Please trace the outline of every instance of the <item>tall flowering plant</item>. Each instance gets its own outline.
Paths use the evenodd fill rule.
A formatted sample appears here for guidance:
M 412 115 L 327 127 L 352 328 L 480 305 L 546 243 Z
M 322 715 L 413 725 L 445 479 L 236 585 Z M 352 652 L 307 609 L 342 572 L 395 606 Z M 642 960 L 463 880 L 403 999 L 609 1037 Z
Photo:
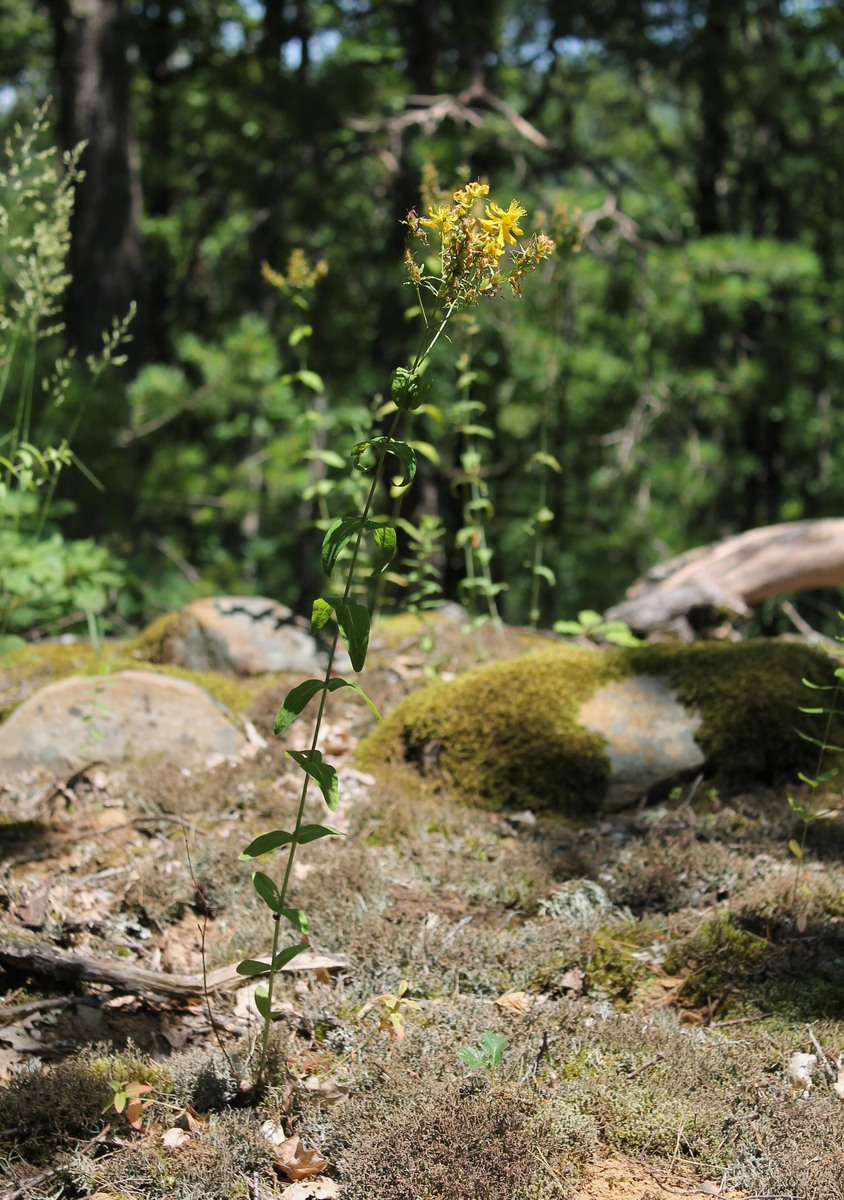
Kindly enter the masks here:
M 305 681 L 288 692 L 275 718 L 274 733 L 282 736 L 312 702 L 318 706 L 309 746 L 286 751 L 304 774 L 293 828 L 260 834 L 241 854 L 241 860 L 257 860 L 281 849 L 287 856 L 280 884 L 261 869 L 252 874 L 255 891 L 272 913 L 274 928 L 269 961 L 246 959 L 237 968 L 243 976 L 266 976 L 266 982 L 256 990 L 256 1005 L 265 1023 L 256 1073 L 256 1086 L 264 1084 L 268 1064 L 274 988 L 278 972 L 308 946 L 308 917 L 289 900 L 294 855 L 300 845 L 341 834 L 334 826 L 304 820 L 310 783 L 317 785 L 329 811 L 337 811 L 339 800 L 337 770 L 324 760 L 318 746 L 328 695 L 350 687 L 378 714 L 372 701 L 354 681 L 334 675 L 333 667 L 340 639 L 345 644 L 353 670 L 360 673 L 365 663 L 370 635 L 370 609 L 351 594 L 364 537 L 373 540 L 371 579 L 376 579 L 390 564 L 396 549 L 396 528 L 370 513 L 389 458 L 397 460 L 394 472 L 403 487 L 413 481 L 417 458 L 412 444 L 396 437 L 403 415 L 417 410 L 428 389 L 421 370 L 450 320 L 459 312 L 500 294 L 507 284 L 518 297 L 523 279 L 553 252 L 553 241 L 540 232 L 522 244 L 525 209 L 514 199 L 506 209 L 487 199 L 489 189 L 486 183 L 471 182 L 447 199 L 430 203 L 423 218 L 413 210 L 407 214 L 408 244 L 404 260 L 410 283 L 416 290 L 425 326 L 419 348 L 410 366 L 397 368 L 392 374 L 390 394 L 394 409 L 387 433 L 373 435 L 350 448 L 353 467 L 372 475 L 362 512 L 334 519 L 324 535 L 321 558 L 325 578 L 330 581 L 342 553 L 348 550 L 343 582 L 336 591 L 330 585 L 313 601 L 312 628 L 316 631 L 332 623 L 334 628 L 324 677 Z M 419 247 L 429 247 L 431 234 L 440 240 L 439 270 L 433 271 L 420 260 Z M 282 946 L 282 927 L 293 927 L 293 941 Z

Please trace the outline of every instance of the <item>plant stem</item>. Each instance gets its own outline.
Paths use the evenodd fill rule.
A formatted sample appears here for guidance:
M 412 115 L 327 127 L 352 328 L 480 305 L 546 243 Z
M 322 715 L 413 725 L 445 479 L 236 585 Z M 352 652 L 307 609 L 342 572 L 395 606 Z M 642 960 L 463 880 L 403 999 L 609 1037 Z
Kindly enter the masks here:
M 348 599 L 352 587 L 355 569 L 364 533 L 364 524 L 371 509 L 375 494 L 382 477 L 390 440 L 394 437 L 402 412 L 396 411 L 387 439 L 381 449 L 372 481 L 363 510 L 361 528 L 353 542 L 352 557 L 347 572 L 343 595 L 343 600 Z M 277 972 L 274 966 L 280 935 L 281 914 L 275 913 L 274 918 L 274 930 L 270 970 L 267 985 L 267 1016 L 264 1022 L 261 1051 L 256 1076 L 256 1087 L 261 1088 L 267 1066 L 272 1019 L 272 1005 L 274 986 Z M 302 826 L 311 777 L 305 773 L 301 792 L 285 872 L 280 890 L 279 908 L 285 907 L 300 830 Z M 327 685 L 331 678 L 340 636 L 340 630 L 337 624 L 331 643 L 324 675 L 325 685 L 321 691 L 310 748 L 311 755 L 317 750 L 328 694 Z

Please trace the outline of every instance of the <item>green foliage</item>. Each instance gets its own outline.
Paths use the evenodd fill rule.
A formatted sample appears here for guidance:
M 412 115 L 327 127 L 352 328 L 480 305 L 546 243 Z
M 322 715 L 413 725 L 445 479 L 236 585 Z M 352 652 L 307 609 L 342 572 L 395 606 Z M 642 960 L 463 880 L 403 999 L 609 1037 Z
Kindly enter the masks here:
M 72 356 L 58 352 L 61 300 L 69 281 L 66 267 L 76 186 L 81 176 L 78 165 L 80 148 L 64 155 L 62 175 L 55 173 L 55 148 L 40 149 L 46 125 L 46 110 L 38 111 L 29 133 L 18 127 L 5 146 L 5 165 L 0 175 L 0 410 L 6 413 L 0 434 L 0 646 L 7 649 L 20 642 L 20 634 L 49 632 L 67 625 L 91 623 L 113 605 L 114 594 L 124 581 L 121 561 L 89 538 L 69 540 L 55 526 L 55 519 L 69 506 L 53 504 L 62 471 L 74 464 L 86 471 L 69 446 L 82 414 L 66 417 Z M 124 361 L 117 352 L 126 335 L 127 318 L 104 337 L 102 354 L 86 362 L 88 378 L 97 381 L 107 367 Z M 64 434 L 54 446 L 40 442 L 52 423 L 63 425 Z
M 495 1086 L 495 1074 L 508 1044 L 506 1037 L 487 1029 L 481 1033 L 476 1047 L 462 1047 L 457 1050 L 458 1059 L 471 1071 L 485 1071 L 491 1088 Z
M 634 636 L 625 622 L 618 620 L 604 621 L 601 615 L 593 610 L 583 610 L 577 614 L 577 621 L 559 620 L 554 623 L 553 630 L 559 634 L 573 636 L 584 636 L 613 645 L 624 647 L 642 645 L 641 639 Z

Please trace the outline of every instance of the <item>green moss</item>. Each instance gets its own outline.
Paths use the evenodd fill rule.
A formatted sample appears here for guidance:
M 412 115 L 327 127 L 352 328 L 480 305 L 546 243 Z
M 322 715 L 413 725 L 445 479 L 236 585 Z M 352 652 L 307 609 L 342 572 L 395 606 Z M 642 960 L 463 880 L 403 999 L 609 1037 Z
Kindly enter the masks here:
M 153 623 L 138 639 L 105 644 L 98 655 L 89 643 L 66 645 L 59 643 L 40 643 L 27 646 L 3 658 L 5 707 L 0 708 L 0 722 L 4 719 L 21 703 L 41 687 L 73 675 L 87 676 L 112 673 L 123 670 L 144 670 L 185 680 L 204 689 L 233 715 L 238 716 L 249 710 L 255 700 L 267 687 L 267 677 L 240 677 L 219 672 L 198 672 L 144 658 L 143 653 L 155 654 L 157 645 L 160 649 L 162 632 L 146 640 L 146 635 L 158 626 L 163 630 L 172 618 L 172 614 Z
M 437 775 L 459 798 L 494 808 L 556 808 L 576 814 L 594 808 L 594 797 L 603 793 L 610 773 L 602 738 L 585 730 L 576 720 L 581 703 L 600 685 L 618 677 L 623 665 L 617 656 L 579 649 L 561 648 L 473 669 L 447 683 L 437 682 L 409 696 L 359 747 L 359 761 L 369 770 L 386 761 L 395 766 L 408 761 L 424 774 Z
M 818 749 L 799 736 L 798 726 L 815 736 L 822 736 L 822 726 L 812 727 L 813 717 L 801 715 L 799 708 L 818 704 L 818 697 L 801 682 L 804 677 L 816 684 L 831 684 L 834 664 L 828 654 L 797 643 L 762 640 L 739 643 L 702 643 L 683 647 L 652 646 L 626 652 L 631 671 L 666 676 L 683 704 L 700 712 L 703 719 L 696 735 L 717 781 L 726 786 L 738 786 L 757 781 L 771 782 L 778 777 L 816 768 Z M 831 731 L 831 741 L 840 745 L 844 732 L 844 721 L 839 721 Z
M 154 620 L 141 631 L 137 636 L 126 643 L 126 652 L 149 663 L 159 663 L 164 661 L 166 645 L 171 628 L 181 615 L 178 610 L 163 614 Z
M 749 911 L 738 915 L 721 912 L 701 926 L 691 937 L 669 949 L 664 966 L 668 973 L 686 975 L 680 997 L 692 1006 L 722 1015 L 728 1012 L 788 1014 L 793 1019 L 802 1021 L 844 1017 L 844 935 L 838 922 L 825 917 L 809 922 L 803 934 L 797 935 L 792 922 L 761 920 Z
M 666 678 L 686 706 L 702 715 L 697 739 L 707 757 L 707 770 L 723 786 L 742 785 L 814 769 L 817 751 L 797 733 L 797 726 L 812 722 L 798 708 L 814 701 L 801 681 L 830 682 L 833 668 L 829 656 L 798 644 L 763 641 L 734 644 L 722 643 L 600 651 L 562 647 L 476 668 L 447 683 L 435 683 L 408 697 L 358 749 L 360 764 L 373 771 L 383 762 L 394 768 L 404 763 L 442 782 L 459 799 L 493 808 L 554 808 L 573 816 L 593 812 L 603 798 L 610 772 L 603 739 L 578 724 L 581 705 L 604 684 L 635 675 L 650 674 Z M 844 722 L 831 733 L 831 741 L 844 736 Z

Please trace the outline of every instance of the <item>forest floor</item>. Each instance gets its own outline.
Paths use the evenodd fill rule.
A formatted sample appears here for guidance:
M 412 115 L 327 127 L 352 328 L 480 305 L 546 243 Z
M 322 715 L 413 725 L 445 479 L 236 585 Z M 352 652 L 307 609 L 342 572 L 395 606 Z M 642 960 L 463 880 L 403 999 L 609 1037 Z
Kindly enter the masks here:
M 215 970 L 269 951 L 273 924 L 237 854 L 254 836 L 285 824 L 295 810 L 301 777 L 284 748 L 307 744 L 307 732 L 273 740 L 272 721 L 289 681 L 274 679 L 247 715 L 268 744 L 252 757 L 193 772 L 174 766 L 92 765 L 68 780 L 25 779 L 1 791 L 0 944 L 34 956 L 29 967 L 0 962 L 0 1192 L 16 1199 L 74 1197 L 209 1200 L 340 1197 L 344 1200 L 658 1200 L 681 1196 L 755 1197 L 759 1200 L 844 1200 L 844 1113 L 837 1056 L 844 1052 L 844 832 L 835 818 L 810 827 L 801 869 L 787 843 L 802 835 L 782 788 L 726 796 L 704 782 L 678 788 L 663 802 L 573 825 L 552 814 L 488 812 L 459 806 L 447 795 L 401 774 L 373 778 L 354 767 L 354 748 L 372 725 L 369 710 L 348 692 L 333 695 L 321 746 L 340 773 L 340 811 L 328 817 L 345 835 L 302 847 L 293 870 L 292 902 L 309 914 L 312 957 L 305 969 L 284 971 L 276 988 L 271 1086 L 257 1102 L 247 1087 L 260 1044 L 252 981 L 230 990 L 178 995 L 127 969 L 141 967 L 165 979 Z M 466 637 L 425 650 L 413 637 L 373 658 L 363 683 L 383 710 L 431 676 L 469 666 L 477 647 Z M 470 1070 L 457 1051 L 481 1046 L 485 1030 L 507 1041 L 496 1068 Z M 75 978 L 32 965 L 44 947 L 86 960 Z M 817 1056 L 810 1082 L 795 1077 L 794 1054 Z M 138 1128 L 130 1126 L 132 1084 L 144 1084 Z M 307 818 L 326 818 L 317 790 Z M 489 653 L 513 653 L 517 641 Z

